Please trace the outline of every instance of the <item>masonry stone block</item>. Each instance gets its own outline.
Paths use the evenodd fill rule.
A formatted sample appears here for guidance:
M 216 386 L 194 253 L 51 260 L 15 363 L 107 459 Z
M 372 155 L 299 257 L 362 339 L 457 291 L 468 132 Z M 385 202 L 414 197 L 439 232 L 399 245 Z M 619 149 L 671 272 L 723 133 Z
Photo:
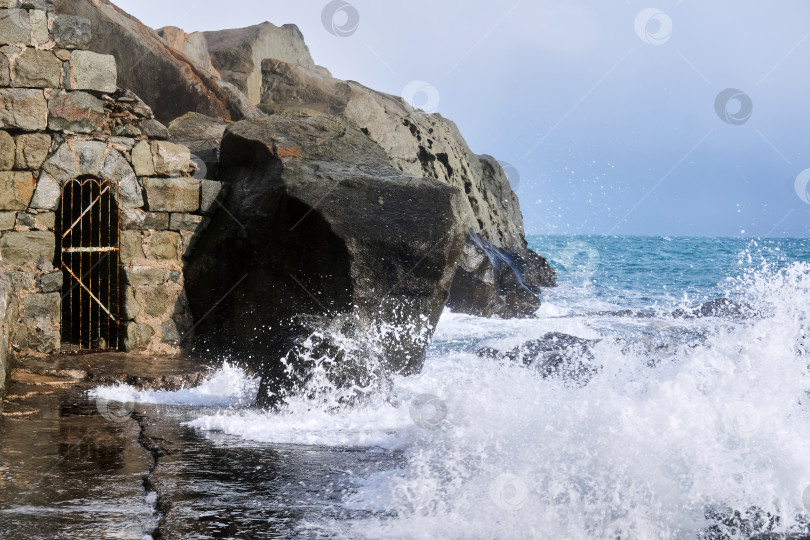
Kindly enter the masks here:
M 31 134 L 26 134 L 16 137 L 15 164 L 15 168 L 20 169 L 34 170 L 40 168 L 44 162 L 50 150 L 51 144 L 51 138 L 48 134 L 40 133 L 35 133 Z
M 60 90 L 52 94 L 48 104 L 50 114 L 48 125 L 49 129 L 56 131 L 69 131 L 81 133 L 91 133 L 100 129 L 105 121 L 105 113 L 103 102 L 91 94 L 81 91 L 69 92 Z
M 48 109 L 43 91 L 38 89 L 6 88 L 0 88 L 0 129 L 19 129 L 29 131 L 36 131 L 43 130 L 47 127 Z
M 108 93 L 116 92 L 117 87 L 117 70 L 115 58 L 110 55 L 97 54 L 93 52 L 76 50 L 71 55 L 69 88 L 73 90 L 87 90 Z
M 176 212 L 194 212 L 199 209 L 200 199 L 200 189 L 199 180 L 179 178 L 147 178 L 143 180 L 146 193 L 147 204 L 150 211 Z
M 31 202 L 35 187 L 35 183 L 33 175 L 29 172 L 15 172 L 5 171 L 0 173 L 0 210 L 26 210 Z
M 28 88 L 58 88 L 60 84 L 62 65 L 61 61 L 50 51 L 27 48 L 15 61 L 14 68 L 13 86 Z
M 0 238 L 0 264 L 7 265 L 16 265 L 35 264 L 42 260 L 50 261 L 54 258 L 55 246 L 55 236 L 53 232 L 39 231 L 32 231 L 28 232 L 5 232 Z

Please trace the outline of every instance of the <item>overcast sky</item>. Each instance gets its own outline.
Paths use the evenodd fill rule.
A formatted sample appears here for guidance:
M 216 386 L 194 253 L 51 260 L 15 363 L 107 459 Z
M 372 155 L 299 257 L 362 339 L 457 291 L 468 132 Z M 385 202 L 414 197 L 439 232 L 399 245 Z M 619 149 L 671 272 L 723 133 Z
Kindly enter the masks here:
M 652 5 L 636 0 L 529 0 L 497 2 L 473 0 L 347 1 L 326 26 L 322 16 L 328 0 L 114 0 L 116 4 L 154 28 L 172 24 L 189 32 L 246 26 L 267 20 L 275 24 L 294 23 L 302 30 L 315 60 L 340 78 L 355 80 L 378 90 L 405 96 L 454 120 L 475 152 L 489 154 L 514 166 L 519 175 L 518 189 L 528 233 L 748 236 L 810 236 L 810 199 L 807 192 L 810 164 L 808 128 L 810 124 L 810 4 L 805 0 L 667 0 Z

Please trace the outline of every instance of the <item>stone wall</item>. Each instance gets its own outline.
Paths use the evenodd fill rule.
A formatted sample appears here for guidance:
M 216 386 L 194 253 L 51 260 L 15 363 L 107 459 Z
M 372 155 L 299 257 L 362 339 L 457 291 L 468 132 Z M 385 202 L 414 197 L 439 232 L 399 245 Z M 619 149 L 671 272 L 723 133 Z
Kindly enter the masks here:
M 9 332 L 12 312 L 11 305 L 12 298 L 10 285 L 5 275 L 0 274 L 0 412 L 2 412 L 3 404 L 3 400 L 11 368 L 11 361 L 9 353 Z
M 122 344 L 127 350 L 150 353 L 175 353 L 185 333 L 192 327 L 183 291 L 183 258 L 192 247 L 195 235 L 206 225 L 206 214 L 215 204 L 220 184 L 201 179 L 187 147 L 168 142 L 169 131 L 155 119 L 151 109 L 131 92 L 117 88 L 116 58 L 86 50 L 90 41 L 90 21 L 81 17 L 55 14 L 50 0 L 0 0 L 0 268 L 8 274 L 14 308 L 10 328 L 10 347 L 13 354 L 49 355 L 60 350 L 62 271 L 53 266 L 59 242 L 54 232 L 64 183 L 72 179 L 92 177 L 116 182 L 122 230 L 120 236 L 123 319 L 126 325 Z

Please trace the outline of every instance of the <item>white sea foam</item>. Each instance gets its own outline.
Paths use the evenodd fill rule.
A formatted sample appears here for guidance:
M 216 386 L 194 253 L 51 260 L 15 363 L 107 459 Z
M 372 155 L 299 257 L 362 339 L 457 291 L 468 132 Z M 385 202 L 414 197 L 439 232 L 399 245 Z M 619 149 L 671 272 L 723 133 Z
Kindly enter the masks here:
M 781 517 L 780 530 L 788 530 L 802 511 L 802 494 L 810 482 L 810 415 L 806 393 L 810 388 L 804 331 L 810 299 L 810 266 L 798 263 L 777 274 L 757 273 L 729 285 L 747 301 L 769 312 L 766 318 L 738 322 L 661 320 L 661 324 L 700 328 L 709 334 L 705 345 L 678 348 L 674 356 L 651 369 L 644 347 L 604 338 L 593 351 L 603 371 L 586 386 L 579 388 L 549 380 L 526 368 L 479 358 L 470 352 L 483 343 L 505 349 L 554 329 L 592 339 L 617 322 L 582 317 L 517 321 L 487 320 L 447 313 L 439 326 L 430 357 L 421 376 L 396 379 L 396 398 L 337 413 L 301 399 L 284 412 L 224 412 L 199 418 L 192 425 L 261 441 L 342 446 L 379 446 L 405 452 L 407 467 L 358 480 L 360 488 L 344 502 L 349 508 L 393 511 L 396 517 L 363 520 L 318 526 L 355 537 L 388 538 L 691 538 L 712 523 L 703 517 L 710 505 L 723 505 L 743 511 L 753 506 Z M 423 393 L 440 397 L 448 414 L 438 429 L 426 429 L 414 423 L 407 404 Z M 621 322 L 639 337 L 649 320 L 626 320 Z
M 200 386 L 172 391 L 139 390 L 132 386 L 122 384 L 95 388 L 87 394 L 91 397 L 124 403 L 142 403 L 197 407 L 224 407 L 244 405 L 252 403 L 255 399 L 258 390 L 259 380 L 248 376 L 243 370 L 225 361 L 222 368 L 212 373 Z
M 385 511 L 385 517 L 305 525 L 330 534 L 372 538 L 692 538 L 715 521 L 705 519 L 706 509 L 716 505 L 743 511 L 753 507 L 780 517 L 776 531 L 787 531 L 801 523 L 802 495 L 810 483 L 810 426 L 807 310 L 810 305 L 810 265 L 797 263 L 778 273 L 765 269 L 729 283 L 729 292 L 764 313 L 765 317 L 735 321 L 570 317 L 556 318 L 560 310 L 550 309 L 533 320 L 487 320 L 447 312 L 439 325 L 424 371 L 419 376 L 395 378 L 395 396 L 383 396 L 355 408 L 338 410 L 319 402 L 293 398 L 286 411 L 227 410 L 200 416 L 189 425 L 261 442 L 381 448 L 403 452 L 404 468 L 355 479 L 359 487 L 343 501 L 347 509 Z M 480 358 L 473 353 L 481 345 L 504 350 L 554 330 L 590 339 L 603 338 L 592 350 L 602 371 L 583 388 L 543 378 L 537 372 L 509 363 Z M 227 405 L 248 398 L 256 383 L 229 366 L 205 383 L 218 391 L 190 389 L 179 393 L 121 393 L 123 389 L 99 389 L 98 396 L 168 403 Z M 650 325 L 704 333 L 706 339 L 667 351 L 656 367 L 649 367 L 651 352 L 644 333 Z M 431 402 L 434 422 L 421 422 L 411 404 Z M 747 538 L 747 533 L 722 528 L 728 538 Z

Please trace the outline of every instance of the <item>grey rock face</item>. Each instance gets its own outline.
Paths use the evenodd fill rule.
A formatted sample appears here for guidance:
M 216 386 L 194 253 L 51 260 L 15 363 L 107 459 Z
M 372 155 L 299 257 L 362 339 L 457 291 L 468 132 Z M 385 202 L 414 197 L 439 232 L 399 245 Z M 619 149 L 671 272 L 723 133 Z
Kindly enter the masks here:
M 307 67 L 314 67 L 314 63 L 301 33 L 295 25 L 286 25 L 279 27 L 268 22 L 245 28 L 208 32 L 204 33 L 212 63 L 224 80 L 234 85 L 255 105 L 262 100 L 262 61 L 271 58 Z
M 474 155 L 454 124 L 438 115 L 416 110 L 399 98 L 373 91 L 356 83 L 341 81 L 314 70 L 275 60 L 263 62 L 264 90 L 260 109 L 269 114 L 296 111 L 302 114 L 340 116 L 348 119 L 382 147 L 396 167 L 409 174 L 420 175 L 457 187 L 467 195 L 464 213 L 469 232 L 482 240 L 479 247 L 468 244 L 473 251 L 488 243 L 490 254 L 501 253 L 480 269 L 471 259 L 460 271 L 452 301 L 456 310 L 479 315 L 511 317 L 528 316 L 539 307 L 539 286 L 552 286 L 557 282 L 554 273 L 542 258 L 528 250 L 524 237 L 523 220 L 518 200 L 501 165 L 493 157 Z M 491 262 L 502 259 L 512 261 L 503 264 Z M 516 268 L 517 273 L 501 269 Z
M 511 189 L 504 173 L 494 160 L 480 158 L 470 150 L 454 123 L 436 114 L 427 114 L 412 107 L 400 98 L 374 91 L 356 83 L 338 80 L 307 68 L 275 60 L 265 60 L 263 64 L 263 94 L 260 109 L 269 114 L 288 111 L 345 116 L 385 150 L 395 167 L 411 175 L 425 176 L 461 189 L 467 196 L 466 219 L 470 230 L 481 235 L 494 245 L 520 252 L 525 249 L 523 225 L 518 199 Z
M 274 403 L 287 381 L 280 358 L 294 348 L 304 346 L 301 336 L 309 329 L 323 329 L 321 346 L 358 361 L 338 362 L 330 368 L 330 379 L 341 385 L 364 380 L 378 369 L 386 373 L 412 373 L 420 371 L 428 342 L 446 301 L 464 237 L 463 200 L 455 188 L 394 170 L 382 149 L 351 124 L 334 119 L 275 116 L 261 122 L 244 121 L 228 129 L 222 145 L 222 178 L 230 188 L 225 211 L 218 211 L 190 258 L 186 278 L 189 300 L 207 344 L 255 355 L 254 368 L 264 375 L 261 399 Z M 303 381 L 307 379 L 309 357 L 303 352 L 290 358 Z M 365 361 L 340 346 L 342 336 L 364 349 Z M 200 317 L 214 307 L 213 313 L 203 321 Z

